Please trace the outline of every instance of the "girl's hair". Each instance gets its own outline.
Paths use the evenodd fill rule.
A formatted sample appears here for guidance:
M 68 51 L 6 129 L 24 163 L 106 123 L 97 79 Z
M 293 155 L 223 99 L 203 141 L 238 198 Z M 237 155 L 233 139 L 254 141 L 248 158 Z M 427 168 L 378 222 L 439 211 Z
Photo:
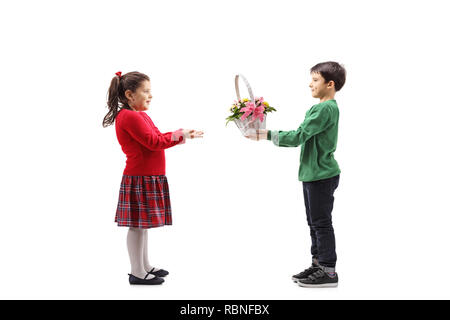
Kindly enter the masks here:
M 122 109 L 127 109 L 132 110 L 128 104 L 128 100 L 125 95 L 126 90 L 130 90 L 134 93 L 138 89 L 142 82 L 146 80 L 150 81 L 149 77 L 142 73 L 136 71 L 134 72 L 130 72 L 120 76 L 120 73 L 112 79 L 108 92 L 108 97 L 107 106 L 109 110 L 103 120 L 103 128 L 113 124 L 118 113 Z

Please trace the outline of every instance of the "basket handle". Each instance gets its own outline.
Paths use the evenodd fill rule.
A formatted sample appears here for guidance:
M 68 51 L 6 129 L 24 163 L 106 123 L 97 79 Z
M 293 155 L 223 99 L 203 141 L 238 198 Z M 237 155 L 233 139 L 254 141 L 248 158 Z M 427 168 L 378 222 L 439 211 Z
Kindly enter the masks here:
M 238 100 L 241 100 L 239 88 L 239 78 L 243 78 L 242 79 L 247 87 L 249 95 L 253 104 L 256 106 L 256 105 L 252 90 L 249 83 L 245 77 L 241 74 L 239 74 L 235 76 L 235 87 L 236 93 Z

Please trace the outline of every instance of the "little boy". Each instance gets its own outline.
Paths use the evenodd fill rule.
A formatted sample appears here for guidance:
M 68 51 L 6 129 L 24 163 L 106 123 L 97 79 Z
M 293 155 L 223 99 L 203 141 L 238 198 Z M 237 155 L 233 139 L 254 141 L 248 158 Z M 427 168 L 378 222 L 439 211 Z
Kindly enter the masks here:
M 298 179 L 303 182 L 303 192 L 308 225 L 310 229 L 312 262 L 312 266 L 293 276 L 294 282 L 303 287 L 336 287 L 338 283 L 338 276 L 335 271 L 336 259 L 334 230 L 332 224 L 332 213 L 334 198 L 333 194 L 339 183 L 340 169 L 333 155 L 336 149 L 338 133 L 339 111 L 334 95 L 344 86 L 347 71 L 337 62 L 324 62 L 316 65 L 310 69 L 312 80 L 309 86 L 313 97 L 320 99 L 320 103 L 313 106 L 307 111 L 304 121 L 297 130 L 288 131 L 258 130 L 252 133 L 248 132 L 246 137 L 255 140 L 271 140 L 276 146 L 285 147 L 296 147 L 301 145 L 300 165 Z

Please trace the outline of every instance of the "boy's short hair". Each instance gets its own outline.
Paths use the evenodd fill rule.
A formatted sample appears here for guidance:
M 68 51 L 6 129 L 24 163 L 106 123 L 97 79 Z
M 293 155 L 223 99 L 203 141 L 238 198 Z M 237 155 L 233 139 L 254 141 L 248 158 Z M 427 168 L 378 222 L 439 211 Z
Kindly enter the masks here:
M 311 68 L 310 73 L 320 73 L 325 80 L 325 82 L 334 81 L 335 85 L 335 90 L 338 91 L 342 88 L 345 83 L 346 77 L 346 71 L 344 67 L 338 63 L 331 61 L 326 62 L 322 62 L 317 64 Z

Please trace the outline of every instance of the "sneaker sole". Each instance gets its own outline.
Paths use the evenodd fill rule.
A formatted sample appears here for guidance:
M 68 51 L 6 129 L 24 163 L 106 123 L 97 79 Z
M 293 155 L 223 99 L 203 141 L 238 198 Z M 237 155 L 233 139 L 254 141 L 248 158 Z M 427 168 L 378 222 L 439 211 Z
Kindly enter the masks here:
M 139 285 L 137 286 L 141 285 L 145 286 L 146 285 L 160 285 L 164 283 L 165 282 L 149 282 L 145 283 L 141 282 L 130 282 L 130 285 Z
M 316 284 L 305 284 L 298 281 L 296 281 L 297 284 L 302 287 L 311 288 L 333 288 L 338 286 L 338 283 L 334 283 Z
M 301 279 L 293 277 L 292 276 L 292 281 L 296 283 L 298 283 Z M 307 279 L 307 277 L 305 278 L 301 278 L 303 279 Z

